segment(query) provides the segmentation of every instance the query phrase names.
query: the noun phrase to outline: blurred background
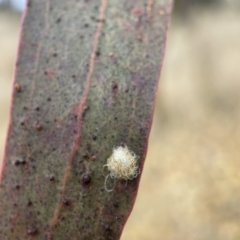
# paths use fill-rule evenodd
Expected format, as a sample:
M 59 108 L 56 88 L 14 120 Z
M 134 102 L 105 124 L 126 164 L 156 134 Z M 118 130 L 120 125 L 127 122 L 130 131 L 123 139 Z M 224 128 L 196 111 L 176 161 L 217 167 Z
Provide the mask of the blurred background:
M 167 48 L 158 92 L 153 125 L 151 132 L 148 153 L 135 206 L 123 232 L 121 240 L 240 240 L 240 108 L 240 0 L 176 0 L 171 26 L 168 37 Z M 2 155 L 7 126 L 12 79 L 18 41 L 21 12 L 25 4 L 25 0 L 0 0 L 0 138 L 0 154 Z

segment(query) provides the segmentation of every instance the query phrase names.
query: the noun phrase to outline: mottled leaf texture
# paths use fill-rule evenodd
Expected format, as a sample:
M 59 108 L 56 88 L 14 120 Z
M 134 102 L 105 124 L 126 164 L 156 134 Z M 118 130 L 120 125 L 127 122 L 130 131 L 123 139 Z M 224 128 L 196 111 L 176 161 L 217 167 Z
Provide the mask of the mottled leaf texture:
M 154 100 L 165 48 L 166 35 L 172 6 L 172 0 L 31 0 L 28 4 L 23 25 L 16 68 L 10 124 L 1 175 L 0 202 L 0 240 L 44 239 L 49 240 L 92 240 L 119 239 L 124 225 L 132 209 L 136 197 L 140 176 L 128 182 L 110 178 L 107 182 L 108 188 L 113 188 L 112 193 L 105 190 L 104 183 L 108 170 L 103 167 L 111 153 L 114 146 L 127 145 L 129 149 L 139 156 L 139 164 L 142 171 L 152 119 Z

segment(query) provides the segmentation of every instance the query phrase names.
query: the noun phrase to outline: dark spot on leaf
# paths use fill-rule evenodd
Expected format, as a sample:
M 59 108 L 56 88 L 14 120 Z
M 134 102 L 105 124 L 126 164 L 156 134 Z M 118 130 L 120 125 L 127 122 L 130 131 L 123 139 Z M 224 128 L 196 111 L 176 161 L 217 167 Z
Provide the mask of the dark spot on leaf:
M 70 205 L 70 201 L 66 198 L 64 198 L 63 197 L 62 202 L 65 206 L 69 206 Z
M 47 69 L 44 71 L 44 75 L 50 78 L 53 78 L 55 75 L 55 70 L 53 69 Z
M 78 159 L 78 164 L 80 164 L 84 161 L 81 159 L 79 161 Z
M 97 136 L 94 135 L 92 138 L 95 142 L 96 138 L 97 140 Z
M 88 173 L 84 173 L 81 177 L 81 181 L 83 185 L 87 185 L 91 182 L 91 178 L 89 174 Z
M 50 181 L 55 181 L 55 177 L 54 174 L 50 174 L 48 177 Z
M 86 22 L 84 25 L 85 28 L 88 28 L 89 26 L 88 22 L 87 24 Z
M 35 129 L 39 131 L 43 130 L 42 129 L 42 126 L 40 124 L 36 123 L 35 125 Z
M 27 206 L 32 206 L 32 202 L 30 200 L 27 202 Z
M 47 97 L 47 101 L 50 102 L 51 100 L 50 96 L 48 99 Z
M 115 90 L 118 88 L 118 84 L 115 82 L 113 82 L 112 85 L 112 89 Z
M 104 226 L 105 231 L 109 232 L 111 229 L 109 224 L 105 223 Z
M 119 206 L 119 202 L 114 202 L 113 206 L 116 208 L 120 207 Z
M 96 53 L 96 57 L 98 57 L 102 54 L 101 53 L 100 51 L 96 51 L 95 55 Z
M 36 236 L 38 234 L 38 230 L 35 228 L 30 228 L 32 229 L 28 229 L 27 234 L 28 232 L 28 235 L 32 236 Z
M 62 19 L 60 18 L 59 17 L 56 21 L 56 23 L 60 23 Z
M 22 91 L 21 86 L 17 83 L 15 83 L 14 87 L 17 92 L 21 92 Z
M 36 107 L 35 109 L 36 111 L 40 111 L 40 107 Z
M 54 53 L 53 56 L 56 57 L 59 55 L 56 53 Z
M 26 125 L 27 121 L 27 118 L 25 117 L 21 119 L 20 124 L 22 126 Z
M 26 163 L 26 161 L 25 160 L 20 158 L 21 159 L 17 159 L 14 161 L 14 165 L 18 166 L 19 165 L 25 165 Z
M 85 153 L 84 155 L 83 153 L 83 158 L 88 159 L 89 159 L 89 153 Z
M 16 184 L 15 187 L 15 189 L 19 190 L 21 187 L 19 184 Z
M 36 166 L 35 165 L 31 165 L 31 168 L 35 170 L 36 168 Z

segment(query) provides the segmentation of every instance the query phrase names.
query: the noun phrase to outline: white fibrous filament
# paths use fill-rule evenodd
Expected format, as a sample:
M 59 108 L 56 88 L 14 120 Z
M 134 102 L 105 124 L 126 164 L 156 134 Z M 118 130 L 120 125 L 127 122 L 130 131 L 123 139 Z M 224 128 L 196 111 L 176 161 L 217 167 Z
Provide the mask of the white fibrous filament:
M 123 180 L 131 180 L 137 177 L 140 172 L 139 169 L 138 162 L 138 158 L 135 153 L 129 150 L 127 146 L 121 147 L 123 146 L 120 146 L 113 148 L 112 154 L 107 160 L 107 164 L 104 165 L 105 168 L 107 166 L 110 173 L 106 178 L 105 181 L 105 188 L 107 191 L 111 191 L 106 188 L 106 184 L 107 178 L 110 176 L 112 178 Z

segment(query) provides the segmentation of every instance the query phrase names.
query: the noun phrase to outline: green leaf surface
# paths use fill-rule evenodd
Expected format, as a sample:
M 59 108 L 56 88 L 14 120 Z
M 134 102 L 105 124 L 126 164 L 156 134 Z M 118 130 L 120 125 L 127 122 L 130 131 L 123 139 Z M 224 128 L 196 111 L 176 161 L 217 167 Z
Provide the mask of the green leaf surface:
M 1 169 L 0 202 L 0 240 L 44 239 L 51 240 L 119 239 L 124 225 L 134 204 L 141 174 L 129 181 L 109 178 L 107 182 L 107 188 L 114 188 L 110 193 L 106 191 L 104 184 L 108 170 L 103 168 L 114 147 L 125 145 L 137 155 L 141 172 L 146 154 L 148 137 L 151 125 L 155 95 L 165 48 L 166 35 L 172 6 L 172 0 L 84 0 L 30 0 L 28 5 L 23 24 L 15 77 L 10 123 L 3 165 Z

